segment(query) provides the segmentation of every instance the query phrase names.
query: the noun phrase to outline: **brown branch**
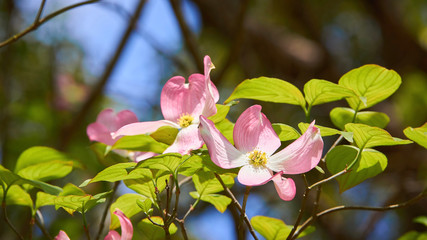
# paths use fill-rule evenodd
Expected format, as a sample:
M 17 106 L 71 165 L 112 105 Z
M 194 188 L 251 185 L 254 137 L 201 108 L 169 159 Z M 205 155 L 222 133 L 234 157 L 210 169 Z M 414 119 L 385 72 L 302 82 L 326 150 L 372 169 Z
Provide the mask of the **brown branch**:
M 185 19 L 180 6 L 181 1 L 177 0 L 170 0 L 173 10 L 180 26 L 183 36 L 186 45 L 189 51 L 192 56 L 195 63 L 199 72 L 203 74 L 204 68 L 202 60 L 202 57 L 199 50 L 196 39 L 194 35 L 191 31 L 187 24 L 186 25 Z
M 99 226 L 98 232 L 95 238 L 95 240 L 98 240 L 100 237 L 104 228 L 105 222 L 106 217 L 114 199 L 114 196 L 117 190 L 119 185 L 120 185 L 120 181 L 116 181 L 114 185 L 110 198 L 108 200 L 107 204 L 104 209 L 103 215 L 102 215 L 100 223 L 100 228 Z
M 64 130 L 62 135 L 63 137 L 60 143 L 59 149 L 64 149 L 68 144 L 74 134 L 79 128 L 82 123 L 83 123 L 86 116 L 89 113 L 96 102 L 102 94 L 103 90 L 119 59 L 134 29 L 141 14 L 143 7 L 145 3 L 145 0 L 140 0 L 131 19 L 130 20 L 126 29 L 116 49 L 100 79 L 93 89 L 90 95 L 83 105 L 71 124 L 66 128 Z
M 42 11 L 44 7 L 44 0 L 43 1 L 33 24 L 21 32 L 0 43 L 0 48 L 12 43 L 16 41 L 24 36 L 29 33 L 35 30 L 40 26 L 48 21 L 53 18 L 67 11 L 80 6 L 93 3 L 100 1 L 101 0 L 91 0 L 74 4 L 56 11 L 39 20 L 38 18 L 40 18 Z
M 330 208 L 319 213 L 314 217 L 311 217 L 307 219 L 295 233 L 295 234 L 288 239 L 296 239 L 301 232 L 310 225 L 316 219 L 334 212 L 348 210 L 355 210 L 376 211 L 385 211 L 392 210 L 405 207 L 414 203 L 427 196 L 427 191 L 425 190 L 419 194 L 415 197 L 407 201 L 402 203 L 394 204 L 382 207 L 359 206 L 344 206 L 344 205 L 331 208 Z
M 218 180 L 222 186 L 224 190 L 226 195 L 232 199 L 232 204 L 236 206 L 236 207 L 242 215 L 245 222 L 251 234 L 255 240 L 259 240 L 258 239 L 250 222 L 247 216 L 242 207 L 233 194 L 230 190 L 225 184 L 221 178 L 216 172 L 215 175 L 215 176 Z

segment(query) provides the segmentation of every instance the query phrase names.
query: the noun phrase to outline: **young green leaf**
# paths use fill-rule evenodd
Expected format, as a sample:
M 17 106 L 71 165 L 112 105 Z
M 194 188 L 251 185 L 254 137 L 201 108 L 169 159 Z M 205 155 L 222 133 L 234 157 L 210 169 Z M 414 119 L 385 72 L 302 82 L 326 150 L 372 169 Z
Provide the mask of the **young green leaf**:
M 113 212 L 114 212 L 116 208 L 120 209 L 128 218 L 130 218 L 135 215 L 142 211 L 142 209 L 138 207 L 137 202 L 138 200 L 143 201 L 147 199 L 147 197 L 138 194 L 134 194 L 128 193 L 129 194 L 124 194 L 119 197 L 110 207 L 110 214 L 111 218 L 110 225 L 110 230 L 120 227 L 120 222 L 118 218 Z
M 33 208 L 33 202 L 31 196 L 24 190 L 19 186 L 17 185 L 12 185 L 7 192 L 6 199 L 6 205 L 16 205 L 27 206 L 31 208 Z M 4 194 L 3 189 L 4 188 L 0 188 L 0 199 L 3 199 Z
M 352 70 L 341 77 L 338 84 L 352 90 L 356 93 L 357 97 L 351 97 L 346 99 L 352 109 L 361 110 L 372 106 L 384 100 L 394 93 L 399 87 L 401 83 L 401 77 L 395 71 L 387 69 L 377 65 L 369 64 Z
M 90 145 L 90 149 L 94 152 L 99 162 L 103 164 L 105 166 L 110 166 L 119 163 L 129 162 L 129 159 L 125 157 L 120 155 L 113 151 L 110 151 L 111 147 L 112 146 L 108 146 L 103 143 L 99 142 L 95 142 Z
M 231 202 L 231 200 L 229 197 L 219 194 L 212 193 L 210 194 L 205 194 L 202 196 L 197 192 L 190 192 L 189 195 L 195 199 L 199 199 L 203 201 L 211 203 L 219 212 L 224 213 L 228 206 Z
M 281 141 L 285 141 L 294 140 L 301 136 L 299 132 L 294 128 L 288 125 L 279 123 L 273 123 L 272 126 L 274 130 L 278 136 Z
M 67 162 L 65 163 L 73 162 L 73 159 L 62 153 L 52 148 L 40 146 L 35 146 L 37 147 L 32 147 L 24 151 L 19 157 L 16 164 L 15 171 L 13 172 L 17 173 L 21 170 L 25 168 L 33 165 L 55 161 L 60 162 Z
M 347 88 L 325 80 L 313 79 L 309 81 L 304 85 L 304 90 L 305 98 L 309 106 L 312 106 L 330 102 L 337 101 L 343 99 L 347 97 L 355 96 L 355 93 L 351 90 Z
M 360 123 L 375 127 L 384 128 L 386 127 L 390 120 L 388 116 L 384 113 L 371 111 L 362 111 L 356 113 L 356 117 L 353 123 Z M 338 107 L 333 109 L 330 113 L 330 118 L 334 125 L 343 130 L 346 123 L 352 123 L 355 115 L 355 110 L 350 108 Z
M 151 216 L 152 211 L 153 211 L 152 207 L 152 203 L 151 199 L 147 198 L 145 199 L 137 199 L 136 202 L 137 204 L 146 215 Z
M 244 81 L 237 86 L 231 95 L 224 103 L 227 103 L 235 99 L 251 99 L 269 102 L 281 103 L 285 103 L 295 105 L 299 105 L 305 108 L 305 100 L 302 94 L 299 89 L 290 83 L 276 78 L 260 77 L 259 78 L 249 79 Z
M 259 233 L 267 240 L 283 240 L 287 238 L 291 231 L 292 227 L 285 224 L 282 220 L 264 216 L 255 216 L 250 219 L 252 225 L 255 230 Z M 308 235 L 314 231 L 314 227 L 309 227 L 301 233 L 298 238 Z
M 160 193 L 165 189 L 166 184 L 165 180 L 169 180 L 169 175 L 165 175 L 167 176 L 163 176 L 156 179 L 147 180 L 141 179 L 136 179 L 124 180 L 125 185 L 129 188 L 138 193 L 148 198 L 158 207 L 157 204 L 157 199 L 156 190 L 159 194 Z
M 378 146 L 388 146 L 408 144 L 412 142 L 412 141 L 392 137 L 388 132 L 382 129 L 375 127 L 367 126 L 369 125 L 359 124 L 350 123 L 345 125 L 345 130 L 349 132 L 353 132 L 353 137 L 357 146 L 360 148 L 370 148 Z
M 27 179 L 37 180 L 42 181 L 49 181 L 55 179 L 63 178 L 71 172 L 73 168 L 73 161 L 52 160 L 48 162 L 43 162 L 36 164 L 31 165 L 21 169 L 17 172 L 17 174 Z
M 170 126 L 163 126 L 159 128 L 154 132 L 150 134 L 151 137 L 158 142 L 168 144 L 166 145 L 170 145 L 174 142 L 177 135 L 179 131 L 178 129 Z
M 103 170 L 96 175 L 90 182 L 91 183 L 102 181 L 113 182 L 120 181 L 128 178 L 128 173 L 129 173 L 128 169 L 132 169 L 136 166 L 137 162 L 129 162 L 127 163 L 119 163 L 111 166 Z
M 177 153 L 169 153 L 167 154 L 159 155 L 143 161 L 139 162 L 135 168 L 136 169 L 142 168 L 146 168 L 162 170 L 166 171 L 169 174 L 175 174 L 175 172 L 182 160 L 182 155 Z
M 330 136 L 340 134 L 342 133 L 339 130 L 331 128 L 321 126 L 317 125 L 314 125 L 319 128 L 321 136 L 323 137 L 326 136 Z M 310 124 L 301 122 L 301 123 L 298 124 L 298 126 L 301 132 L 304 133 L 308 128 Z
M 422 125 L 422 126 L 417 128 L 407 127 L 404 131 L 405 136 L 417 143 L 425 148 L 427 148 L 427 122 Z
M 209 119 L 213 121 L 215 123 L 222 122 L 220 121 L 224 120 L 230 109 L 230 106 L 226 105 L 216 104 L 217 109 L 217 113 L 214 115 L 208 118 Z
M 165 239 L 165 232 L 163 228 L 159 226 L 155 225 L 147 218 L 146 218 L 141 221 L 141 222 L 137 224 L 137 228 L 141 230 L 141 234 L 142 233 L 144 238 L 142 239 L 155 240 L 161 240 Z M 154 216 L 150 218 L 152 219 L 151 220 L 158 224 L 163 225 L 163 219 L 160 217 Z M 169 233 L 172 235 L 176 233 L 177 229 L 176 225 L 172 223 L 169 227 Z
M 150 136 L 143 134 L 142 135 L 126 136 L 121 137 L 112 147 L 112 149 L 120 149 L 136 151 L 149 152 L 161 153 L 169 146 L 166 144 L 162 143 L 155 140 Z
M 384 171 L 387 165 L 387 159 L 385 155 L 380 152 L 373 149 L 363 149 L 361 155 L 357 161 L 348 172 L 336 178 L 339 184 L 340 192 L 343 192 L 357 185 L 367 179 L 375 176 Z M 335 174 L 347 168 L 354 160 L 357 156 L 359 149 L 353 146 L 345 145 L 341 145 L 332 149 L 326 156 L 326 164 L 328 169 L 331 174 Z

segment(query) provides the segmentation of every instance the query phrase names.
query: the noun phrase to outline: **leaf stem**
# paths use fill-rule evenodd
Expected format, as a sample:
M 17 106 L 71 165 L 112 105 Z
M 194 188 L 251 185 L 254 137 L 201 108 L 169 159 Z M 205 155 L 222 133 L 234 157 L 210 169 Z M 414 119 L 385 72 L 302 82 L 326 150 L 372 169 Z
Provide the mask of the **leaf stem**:
M 118 182 L 115 182 L 111 195 L 111 196 L 108 200 L 107 205 L 105 206 L 103 214 L 100 221 L 100 226 L 98 230 L 98 232 L 96 236 L 95 240 L 98 240 L 100 237 L 103 231 L 105 223 L 105 220 L 111 206 L 114 199 L 115 192 L 117 191 L 119 184 L 120 186 L 120 181 L 116 181 Z
M 232 200 L 232 204 L 242 213 L 244 217 L 244 221 L 246 224 L 251 234 L 255 240 L 259 240 L 258 239 L 252 226 L 246 214 L 244 214 L 244 212 L 241 206 L 233 194 L 230 190 L 225 184 L 221 178 L 217 173 L 214 173 L 216 177 L 222 186 L 227 196 L 231 198 Z
M 54 239 L 50 236 L 50 235 L 48 231 L 46 229 L 44 225 L 44 220 L 41 212 L 39 211 L 41 210 L 37 210 L 36 213 L 35 222 L 36 224 L 42 232 L 45 237 L 50 240 Z
M 24 240 L 24 238 L 13 225 L 10 221 L 7 215 L 6 199 L 7 193 L 9 189 L 10 186 L 6 187 L 6 190 L 2 183 L 3 193 L 2 205 L 3 213 L 3 217 L 6 222 L 9 226 L 14 232 L 18 237 L 19 239 Z

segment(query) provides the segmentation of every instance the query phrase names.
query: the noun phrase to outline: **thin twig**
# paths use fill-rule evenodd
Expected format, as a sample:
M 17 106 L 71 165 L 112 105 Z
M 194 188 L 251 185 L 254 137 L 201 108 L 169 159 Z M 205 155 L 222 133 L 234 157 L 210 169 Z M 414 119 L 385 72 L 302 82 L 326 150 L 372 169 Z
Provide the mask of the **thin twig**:
M 251 188 L 251 186 L 246 186 L 246 187 L 242 204 L 242 211 L 241 213 L 239 227 L 238 225 L 239 230 L 244 231 L 243 223 L 244 219 L 244 217 L 246 214 L 246 209 L 247 199 L 248 199 Z
M 42 232 L 45 237 L 50 240 L 54 240 L 53 239 L 49 233 L 46 229 L 44 225 L 44 220 L 42 215 L 40 211 L 41 210 L 37 210 L 36 212 L 36 216 L 35 221 L 36 224 Z
M 114 199 L 115 192 L 117 191 L 119 184 L 120 186 L 120 181 L 116 181 L 114 185 L 110 198 L 108 200 L 107 204 L 104 209 L 103 215 L 102 215 L 100 223 L 100 228 L 99 226 L 98 232 L 96 236 L 95 240 L 98 240 L 100 237 L 103 231 L 105 223 L 105 220 L 111 206 Z
M 36 23 L 39 22 L 40 18 L 44 8 L 46 1 L 47 0 L 42 0 L 41 4 L 39 8 L 38 12 L 34 21 L 34 24 L 38 24 Z
M 184 15 L 182 12 L 180 4 L 182 2 L 178 0 L 170 0 L 174 13 L 177 19 L 181 29 L 185 43 L 189 51 L 192 56 L 195 63 L 199 72 L 203 74 L 204 68 L 202 61 L 202 57 L 199 50 L 196 39 L 194 35 L 188 26 L 185 21 Z
M 293 235 L 290 239 L 296 239 L 301 232 L 310 225 L 314 220 L 319 218 L 323 216 L 334 212 L 348 210 L 356 210 L 377 211 L 386 211 L 405 207 L 414 203 L 423 198 L 427 196 L 427 191 L 423 191 L 415 197 L 407 201 L 402 203 L 394 204 L 382 207 L 359 206 L 337 206 L 323 211 L 317 214 L 315 218 L 313 217 L 308 218 L 301 226 Z
M 31 25 L 21 32 L 0 43 L 0 48 L 5 46 L 16 41 L 24 36 L 29 33 L 35 30 L 40 26 L 49 20 L 67 11 L 80 6 L 93 3 L 100 1 L 101 0 L 88 0 L 90 1 L 86 1 L 74 4 L 61 9 L 52 13 L 41 19 L 37 21 L 36 21 Z M 40 16 L 41 14 L 41 7 L 39 10 Z M 44 5 L 42 2 L 42 6 Z M 39 14 L 38 17 L 40 17 Z M 36 19 L 37 20 L 37 16 Z
M 306 204 L 308 197 L 308 195 L 311 189 L 307 187 L 303 195 L 303 197 L 300 209 L 299 208 L 299 213 L 295 222 L 292 229 L 287 238 L 287 240 L 291 239 L 291 238 L 296 231 L 300 222 L 302 218 L 303 213 L 305 209 Z
M 184 220 L 182 219 L 183 220 L 178 220 L 179 225 L 180 223 L 181 229 L 181 230 L 184 240 L 188 240 L 187 232 L 184 224 Z
M 2 206 L 3 212 L 3 217 L 6 222 L 9 226 L 15 233 L 18 237 L 19 239 L 24 240 L 24 238 L 13 225 L 10 221 L 7 215 L 6 198 L 8 190 L 9 190 L 9 186 L 4 189 L 5 188 L 2 184 L 3 192 Z
M 85 232 L 88 240 L 91 240 L 90 233 L 86 218 L 85 211 L 86 211 L 85 206 L 85 202 L 83 202 L 82 205 L 82 211 L 83 227 Z
M 245 215 L 241 205 L 239 203 L 233 194 L 230 190 L 225 184 L 221 178 L 216 172 L 215 175 L 215 176 L 218 180 L 222 186 L 227 196 L 231 198 L 232 200 L 232 202 L 240 212 L 240 213 L 244 214 L 244 220 L 251 234 L 255 240 L 259 240 L 258 239 L 252 226 L 246 214 Z
M 64 129 L 60 144 L 59 149 L 64 149 L 68 144 L 72 137 L 77 131 L 79 127 L 84 121 L 85 118 L 91 110 L 93 106 L 97 101 L 102 94 L 103 90 L 119 59 L 132 33 L 136 26 L 142 11 L 144 5 L 146 1 L 144 0 L 140 0 L 131 19 L 128 24 L 127 28 L 122 36 L 120 41 L 105 70 L 104 71 L 98 82 L 94 87 L 90 95 L 85 102 L 70 125 Z

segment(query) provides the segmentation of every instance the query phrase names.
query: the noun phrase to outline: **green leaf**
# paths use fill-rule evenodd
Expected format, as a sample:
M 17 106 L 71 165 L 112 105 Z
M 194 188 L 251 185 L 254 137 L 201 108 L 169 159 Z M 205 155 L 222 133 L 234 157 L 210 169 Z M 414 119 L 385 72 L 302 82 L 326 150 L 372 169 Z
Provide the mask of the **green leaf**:
M 109 193 L 104 193 L 106 194 L 99 194 L 94 196 L 90 195 L 83 195 L 85 196 L 77 195 L 57 196 L 54 200 L 55 208 L 57 209 L 61 207 L 69 213 L 71 214 L 75 211 L 82 213 L 83 209 L 83 205 L 84 207 L 84 212 L 86 212 L 92 208 L 93 207 L 101 203 L 105 202 L 105 195 Z
M 387 146 L 400 145 L 412 143 L 412 141 L 392 137 L 388 132 L 382 129 L 376 127 L 372 127 L 367 125 L 361 124 L 349 123 L 345 125 L 345 130 L 349 132 L 353 132 L 353 137 L 357 146 L 360 148 L 369 148 L 379 146 Z
M 174 142 L 177 135 L 179 131 L 178 129 L 170 126 L 163 126 L 159 128 L 154 132 L 150 134 L 151 137 L 158 142 L 168 144 L 166 145 L 170 145 Z
M 206 194 L 202 196 L 197 192 L 190 192 L 189 195 L 196 199 L 199 199 L 203 201 L 211 203 L 219 212 L 224 213 L 228 206 L 231 202 L 232 201 L 231 198 L 228 197 L 220 194 Z
M 192 180 L 193 180 L 196 189 L 200 196 L 203 196 L 209 194 L 216 193 L 224 190 L 221 184 L 215 176 L 213 172 L 209 171 L 205 171 L 201 170 L 194 175 Z M 226 174 L 225 174 L 220 175 L 220 176 L 226 186 L 230 188 L 234 183 L 234 177 L 230 175 Z
M 314 125 L 319 128 L 321 136 L 323 137 L 325 136 L 329 136 L 338 134 L 342 134 L 341 133 L 339 130 L 331 128 L 321 126 L 317 125 Z M 298 126 L 301 132 L 304 133 L 308 128 L 310 124 L 301 122 L 301 123 L 298 124 Z
M 394 93 L 399 87 L 401 83 L 401 77 L 395 71 L 387 69 L 377 65 L 369 64 L 352 70 L 341 77 L 339 81 L 339 85 L 351 89 L 356 93 L 357 97 L 352 97 L 346 99 L 352 109 L 361 110 L 372 106 L 384 100 Z
M 127 187 L 144 196 L 150 199 L 153 203 L 158 208 L 157 202 L 156 189 L 160 193 L 165 189 L 166 183 L 165 181 L 169 179 L 168 175 L 154 179 L 152 178 L 148 180 L 139 179 L 135 179 L 125 180 L 124 182 Z
M 0 178 L 1 182 L 4 187 L 9 187 L 14 184 L 19 185 L 29 184 L 30 185 L 38 188 L 48 193 L 55 195 L 59 194 L 62 190 L 61 188 L 36 180 L 26 179 L 12 172 L 0 165 Z
M 400 240 L 426 240 L 427 238 L 427 232 L 421 232 L 413 231 L 409 231 L 399 238 L 397 239 Z
M 43 206 L 53 205 L 55 204 L 55 200 L 57 196 L 53 195 L 43 192 L 37 192 L 36 198 L 36 202 L 35 207 L 36 210 Z
M 48 162 L 44 162 L 26 167 L 18 171 L 17 174 L 27 179 L 37 180 L 42 181 L 49 181 L 55 179 L 63 178 L 71 172 L 73 168 L 73 162 L 71 161 L 52 160 Z
M 385 128 L 390 120 L 388 116 L 384 113 L 371 111 L 363 111 L 356 113 L 356 118 L 354 122 L 356 123 L 360 123 L 381 128 Z M 330 113 L 330 117 L 334 125 L 343 130 L 346 123 L 352 123 L 354 118 L 355 110 L 350 108 L 338 107 L 333 109 Z
M 160 240 L 165 239 L 165 232 L 163 228 L 159 226 L 154 225 L 148 218 L 144 218 L 141 222 L 137 224 L 137 228 L 140 229 L 144 237 L 144 239 L 155 240 Z M 176 225 L 172 223 L 169 227 L 169 233 L 172 235 L 176 233 L 177 229 Z M 155 217 L 151 217 L 151 220 L 158 224 L 163 224 L 163 220 L 161 217 L 153 216 Z
M 73 162 L 73 159 L 70 158 L 66 155 L 52 148 L 40 146 L 35 146 L 37 147 L 32 147 L 24 151 L 19 157 L 16 164 L 15 171 L 13 172 L 17 173 L 21 170 L 27 167 L 38 164 L 43 163 L 56 161 L 63 162 Z
M 99 142 L 95 142 L 90 145 L 90 149 L 94 152 L 99 162 L 106 166 L 110 166 L 119 163 L 129 162 L 128 158 L 122 156 L 114 151 L 110 151 L 111 147 Z
M 355 93 L 351 90 L 347 88 L 325 80 L 313 79 L 309 81 L 304 85 L 304 90 L 305 98 L 309 106 L 312 106 L 330 102 L 337 101 L 350 96 L 355 96 Z
M 231 144 L 234 144 L 233 135 L 234 123 L 230 122 L 228 119 L 225 119 L 220 122 L 216 123 L 215 126 L 227 139 Z
M 27 206 L 31 208 L 33 208 L 33 202 L 30 195 L 18 185 L 12 185 L 7 192 L 6 199 L 6 205 L 16 205 Z M 4 188 L 0 188 L 0 199 L 3 199 L 4 194 L 3 189 Z
M 146 215 L 151 216 L 152 211 L 153 211 L 152 207 L 152 203 L 151 199 L 147 198 L 144 199 L 146 200 L 138 199 L 136 201 L 137 205 L 139 206 Z
M 416 217 L 413 221 L 413 222 L 422 224 L 427 227 L 427 216 L 418 216 L 420 217 Z
M 98 173 L 91 181 L 90 179 L 90 183 L 102 181 L 113 182 L 120 181 L 128 178 L 128 170 L 126 169 L 132 169 L 138 164 L 134 162 L 129 162 L 127 163 L 119 163 L 111 166 Z
M 405 136 L 417 143 L 425 148 L 427 148 L 427 121 L 425 124 L 420 127 L 417 128 L 407 127 L 404 131 Z
M 147 197 L 137 194 L 132 194 L 128 193 L 130 194 L 125 194 L 119 197 L 110 207 L 110 213 L 111 219 L 110 226 L 110 230 L 116 229 L 116 228 L 120 227 L 120 222 L 118 218 L 113 212 L 114 212 L 116 208 L 121 210 L 126 216 L 126 217 L 130 218 L 135 215 L 142 211 L 142 209 L 138 207 L 137 203 L 137 199 L 143 201 L 147 199 Z
M 204 167 L 202 156 L 196 155 L 192 155 L 191 157 L 187 159 L 180 165 L 178 173 L 187 176 L 192 176 L 198 171 Z
M 126 136 L 121 137 L 112 147 L 112 149 L 120 149 L 136 151 L 149 152 L 161 153 L 169 146 L 166 144 L 162 143 L 155 140 L 150 136 L 143 134 L 142 135 Z
M 275 78 L 259 77 L 260 78 L 249 79 L 244 81 L 237 86 L 229 98 L 224 102 L 225 104 L 235 99 L 251 99 L 269 102 L 281 103 L 285 103 L 295 105 L 299 105 L 305 108 L 305 101 L 304 97 L 298 88 L 286 81 Z
M 363 150 L 359 159 L 348 172 L 336 178 L 339 184 L 340 192 L 343 192 L 357 185 L 367 179 L 375 176 L 384 171 L 387 165 L 387 159 L 385 155 L 380 152 L 373 149 L 363 149 Z M 327 168 L 331 174 L 335 174 L 347 168 L 353 161 L 356 157 L 359 149 L 353 146 L 345 145 L 341 145 L 334 148 L 327 154 L 326 159 Z
M 300 137 L 301 136 L 299 132 L 294 128 L 288 125 L 279 123 L 273 123 L 272 126 L 274 130 L 278 136 L 281 141 L 285 141 L 294 140 Z
M 217 109 L 217 113 L 214 115 L 208 118 L 209 119 L 213 121 L 215 123 L 217 123 L 223 120 L 224 120 L 230 109 L 230 107 L 231 106 L 227 105 L 216 104 Z
M 144 168 L 163 170 L 167 172 L 169 174 L 175 174 L 175 172 L 182 160 L 182 155 L 177 153 L 169 153 L 167 154 L 159 155 L 143 161 L 139 162 L 135 168 L 135 169 Z
M 263 236 L 267 240 L 285 240 L 288 236 L 292 230 L 292 226 L 286 225 L 282 220 L 264 216 L 255 216 L 251 218 L 251 224 L 255 230 Z M 310 226 L 301 233 L 298 238 L 308 235 L 314 231 L 314 227 Z

